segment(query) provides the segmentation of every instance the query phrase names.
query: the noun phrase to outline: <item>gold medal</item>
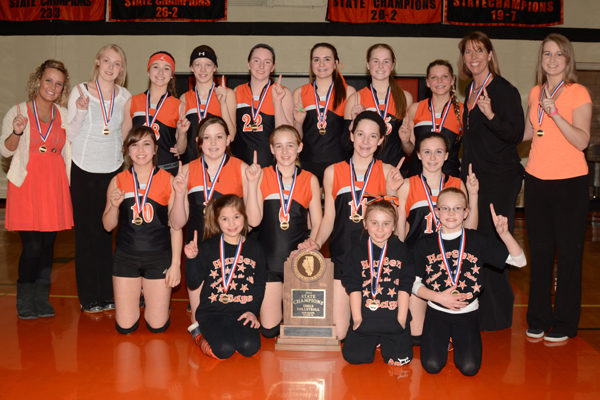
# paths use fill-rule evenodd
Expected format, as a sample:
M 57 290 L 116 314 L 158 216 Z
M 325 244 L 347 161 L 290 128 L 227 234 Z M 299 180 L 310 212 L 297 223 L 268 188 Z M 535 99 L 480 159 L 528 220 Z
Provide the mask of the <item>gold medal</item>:
M 256 122 L 252 122 L 251 127 L 252 131 L 254 132 L 258 131 L 258 124 L 257 126 Z
M 374 299 L 367 307 L 372 311 L 376 311 L 379 307 L 379 305 Z
M 46 145 L 43 145 L 39 147 L 40 154 L 41 153 L 45 153 L 47 152 L 47 148 Z
M 220 302 L 224 304 L 228 304 L 231 300 L 231 299 L 230 295 L 226 294 L 221 294 L 219 300 Z
M 290 224 L 288 223 L 290 222 L 284 221 L 282 222 L 280 222 L 280 227 L 282 230 L 286 230 L 289 229 Z
M 321 135 L 325 135 L 326 133 L 326 128 L 320 128 L 319 130 L 319 134 Z
M 354 213 L 356 214 L 352 215 L 351 220 L 355 223 L 360 223 L 362 219 L 362 218 L 358 213 Z
M 538 137 L 540 137 L 544 136 L 544 132 L 545 133 L 541 128 L 539 129 L 538 129 L 536 133 Z
M 139 214 L 138 216 L 134 218 L 134 223 L 139 226 L 140 225 L 142 225 L 143 221 L 143 219 Z
M 461 295 L 461 293 L 457 290 L 456 289 L 452 291 L 451 294 L 457 296 Z
M 108 127 L 104 127 L 103 131 L 101 132 L 106 136 L 108 136 L 110 133 L 110 129 Z

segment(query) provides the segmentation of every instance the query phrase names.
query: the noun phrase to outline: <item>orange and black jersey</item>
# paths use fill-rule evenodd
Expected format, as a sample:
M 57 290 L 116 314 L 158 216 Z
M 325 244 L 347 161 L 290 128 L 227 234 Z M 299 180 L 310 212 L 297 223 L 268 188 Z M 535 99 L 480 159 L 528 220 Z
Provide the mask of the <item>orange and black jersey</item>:
M 263 168 L 263 176 L 261 184 L 261 190 L 263 198 L 263 217 L 258 234 L 258 239 L 264 249 L 267 262 L 267 269 L 274 272 L 283 273 L 283 264 L 293 250 L 297 250 L 298 244 L 309 238 L 307 222 L 309 205 L 313 195 L 311 185 L 311 179 L 313 175 L 309 172 L 298 168 L 294 191 L 289 216 L 289 228 L 285 230 L 281 229 L 280 224 L 285 221 L 282 210 L 275 166 Z M 284 195 L 287 199 L 289 195 L 290 185 L 284 185 Z
M 238 316 L 249 310 L 258 317 L 264 295 L 267 274 L 263 249 L 257 241 L 249 238 L 243 242 L 241 253 L 229 287 L 226 293 L 224 289 L 220 257 L 220 233 L 201 242 L 198 247 L 198 257 L 186 260 L 185 276 L 188 287 L 192 290 L 197 289 L 204 282 L 200 294 L 200 304 L 196 311 L 196 319 L 200 320 L 208 314 L 220 313 Z M 237 245 L 232 245 L 225 242 L 225 265 L 227 275 L 231 271 L 235 257 Z M 227 304 L 220 301 L 221 294 L 228 294 L 231 299 Z
M 364 184 L 364 176 L 356 176 L 357 182 L 353 185 L 351 181 L 350 168 L 349 161 L 344 161 L 334 164 L 334 176 L 332 188 L 332 195 L 334 199 L 336 214 L 334 222 L 334 226 L 329 246 L 332 259 L 340 265 L 352 247 L 350 239 L 352 232 L 359 231 L 363 229 L 362 217 L 366 208 L 366 204 L 367 198 L 365 197 L 357 210 L 352 210 L 352 195 L 350 191 L 353 189 L 358 197 Z M 386 184 L 385 175 L 383 169 L 383 164 L 381 160 L 376 160 L 372 168 L 368 184 L 365 193 L 374 196 L 386 195 Z M 361 218 L 358 222 L 353 222 L 351 218 L 355 212 L 359 214 Z
M 405 206 L 405 210 L 408 222 L 410 227 L 404 242 L 412 249 L 416 243 L 423 235 L 436 232 L 435 221 L 434 217 L 431 213 L 427 200 L 427 196 L 419 174 L 419 176 L 413 176 L 409 178 L 409 191 Z M 462 181 L 458 178 L 444 175 L 444 179 L 443 188 L 450 187 L 454 187 L 460 189 Z M 439 193 L 439 186 L 433 187 L 430 186 L 431 199 L 435 207 Z
M 257 126 L 256 132 L 252 130 L 253 117 L 252 116 L 252 103 L 256 109 L 258 107 L 260 99 L 253 97 L 249 82 L 248 84 L 239 85 L 236 89 L 236 96 L 237 106 L 236 117 L 237 131 L 235 139 L 232 144 L 232 150 L 234 155 L 250 165 L 253 163 L 253 156 L 255 149 L 257 152 L 258 164 L 263 168 L 273 164 L 273 156 L 270 150 L 269 138 L 275 127 L 275 114 L 272 96 L 273 85 L 271 84 L 268 89 L 259 113 L 255 122 Z
M 178 165 L 179 159 L 169 150 L 176 145 L 176 136 L 177 124 L 179 117 L 180 100 L 172 96 L 168 96 L 164 102 L 157 118 L 154 123 L 153 129 L 156 135 L 158 148 L 158 165 L 165 168 L 168 172 L 175 176 L 178 170 Z M 142 126 L 146 124 L 146 111 L 147 91 L 132 97 L 130 111 L 132 119 L 132 127 Z M 155 114 L 156 108 L 150 108 L 150 121 Z
M 460 132 L 460 125 L 458 120 L 454 111 L 454 107 L 451 105 L 441 133 L 445 134 L 448 140 L 449 152 L 448 158 L 444 164 L 442 170 L 444 174 L 458 177 L 460 173 L 460 167 L 459 154 L 461 141 L 455 143 Z M 433 130 L 431 118 L 431 109 L 429 103 L 430 99 L 419 101 L 416 113 L 414 117 L 414 125 L 415 145 L 417 146 L 422 136 Z M 415 147 L 415 152 L 411 158 L 409 166 L 408 176 L 412 176 L 419 175 L 423 169 L 421 161 L 417 157 Z M 438 127 L 442 120 L 441 110 L 436 110 L 436 124 Z M 458 105 L 462 116 L 464 104 Z
M 183 164 L 186 164 L 198 158 L 197 145 L 196 141 L 198 126 L 200 121 L 197 108 L 197 99 L 195 90 L 193 89 L 185 93 L 185 116 L 190 122 L 190 126 L 187 132 L 187 145 L 186 152 L 181 155 Z M 206 99 L 202 99 L 200 106 L 202 113 L 205 109 L 206 111 L 204 118 L 211 116 L 221 116 L 221 108 L 215 92 L 217 90 L 213 90 L 209 105 L 206 104 Z
M 189 211 L 189 218 L 187 226 L 187 238 L 186 242 L 193 240 L 195 229 L 198 233 L 198 237 L 202 238 L 204 229 L 205 191 L 205 186 L 201 157 L 189 163 L 188 193 Z M 209 182 L 207 190 L 216 185 L 211 199 L 215 200 L 226 194 L 234 194 L 243 199 L 243 182 L 241 172 L 241 161 L 237 158 L 226 155 L 226 159 L 221 171 L 219 178 L 216 182 Z M 208 165 L 204 166 L 208 169 Z
M 335 91 L 332 90 L 326 116 L 325 125 L 326 133 L 322 136 L 317 125 L 319 122 L 317 108 L 315 103 L 314 86 L 309 83 L 301 87 L 301 100 L 306 112 L 306 116 L 303 125 L 303 148 L 300 154 L 300 160 L 309 162 L 320 163 L 327 163 L 332 164 L 349 158 L 349 154 L 340 146 L 340 142 L 344 129 L 344 109 L 347 101 L 345 99 L 337 108 L 333 109 L 333 101 L 335 97 Z M 326 103 L 326 96 L 319 96 L 319 107 L 322 113 Z
M 465 229 L 465 245 L 461 270 L 457 283 L 457 290 L 462 294 L 467 294 L 466 302 L 471 303 L 477 299 L 483 290 L 481 276 L 484 272 L 483 267 L 486 263 L 498 268 L 504 268 L 509 254 L 505 244 L 495 237 L 475 230 Z M 416 275 L 422 278 L 422 283 L 429 289 L 439 293 L 451 287 L 450 279 L 445 268 L 438 242 L 438 234 L 428 234 L 419 240 L 413 250 L 416 271 Z M 455 273 L 458 266 L 458 261 L 461 236 L 453 239 L 443 241 L 446 254 L 451 272 Z M 434 303 L 438 306 L 443 308 L 442 304 Z
M 381 160 L 385 163 L 396 166 L 402 158 L 406 156 L 402 148 L 402 143 L 399 136 L 399 130 L 404 118 L 394 115 L 395 109 L 395 103 L 393 97 L 390 95 L 388 106 L 388 111 L 385 120 L 387 129 L 386 134 L 386 138 L 382 149 L 377 153 L 376 158 Z M 379 104 L 375 104 L 369 85 L 359 91 L 361 104 L 369 111 L 375 111 L 378 109 L 383 112 L 385 108 L 384 101 L 379 100 Z M 404 166 L 402 169 L 405 170 Z
M 141 225 L 134 224 L 134 220 L 138 216 L 135 198 L 135 190 L 131 168 L 117 175 L 117 187 L 125 192 L 124 199 L 119 207 L 119 227 L 116 238 L 116 247 L 131 254 L 160 254 L 171 249 L 170 231 L 168 217 L 168 204 L 172 189 L 170 180 L 171 176 L 168 172 L 158 168 L 154 169 L 153 179 L 142 214 L 143 221 Z M 141 187 L 138 194 L 140 205 L 146 189 L 145 184 L 140 182 Z
M 363 324 L 367 323 L 367 328 L 371 327 L 377 330 L 373 333 L 385 334 L 397 331 L 398 317 L 398 292 L 403 291 L 411 295 L 412 288 L 415 278 L 415 272 L 412 251 L 393 234 L 388 240 L 386 252 L 378 285 L 372 285 L 368 254 L 369 238 L 368 234 L 355 233 L 352 243 L 354 244 L 343 264 L 343 269 L 342 283 L 347 293 L 361 292 L 361 312 L 363 319 Z M 374 271 L 376 276 L 382 249 L 376 245 L 373 245 L 373 257 Z M 371 302 L 375 302 L 379 307 L 373 311 L 367 307 Z M 376 293 L 373 298 L 372 291 Z M 371 325 L 372 321 L 377 324 Z

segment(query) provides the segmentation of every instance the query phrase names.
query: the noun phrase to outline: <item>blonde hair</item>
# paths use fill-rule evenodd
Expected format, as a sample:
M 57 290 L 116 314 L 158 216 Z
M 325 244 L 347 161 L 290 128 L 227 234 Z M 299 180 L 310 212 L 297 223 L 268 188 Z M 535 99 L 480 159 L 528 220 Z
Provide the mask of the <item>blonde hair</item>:
M 109 44 L 102 47 L 98 52 L 95 58 L 92 70 L 92 80 L 96 80 L 99 75 L 99 63 L 103 53 L 107 50 L 112 50 L 119 54 L 121 58 L 122 62 L 122 68 L 118 76 L 115 80 L 116 85 L 123 86 L 126 79 L 127 67 L 127 61 L 126 56 L 122 48 L 115 44 Z
M 437 199 L 436 203 L 439 203 L 442 196 L 449 194 L 456 194 L 462 197 L 465 202 L 465 205 L 468 209 L 469 205 L 468 199 L 466 195 L 461 189 L 454 187 L 446 187 L 439 193 Z
M 244 203 L 242 199 L 236 195 L 232 194 L 226 194 L 215 200 L 214 199 L 209 202 L 206 208 L 204 231 L 203 240 L 205 240 L 211 237 L 222 233 L 218 221 L 222 209 L 228 207 L 232 207 L 244 217 L 244 226 L 241 233 L 245 237 L 248 232 L 248 220 Z
M 539 51 L 535 77 L 537 85 L 542 86 L 547 82 L 547 75 L 542 66 L 542 60 L 545 44 L 551 41 L 555 42 L 558 46 L 562 54 L 565 59 L 566 65 L 564 72 L 564 77 L 563 79 L 565 84 L 569 84 L 578 83 L 578 79 L 576 73 L 576 67 L 574 50 L 572 44 L 565 36 L 555 33 L 551 33 L 541 43 Z
M 473 75 L 467 67 L 465 62 L 464 55 L 466 48 L 469 43 L 473 45 L 476 49 L 484 48 L 487 52 L 492 54 L 491 60 L 488 64 L 489 71 L 491 72 L 493 77 L 501 75 L 497 58 L 496 53 L 489 37 L 484 33 L 477 30 L 466 35 L 460 42 L 458 46 L 460 51 L 458 65 L 460 78 L 465 80 L 473 78 Z
M 70 84 L 68 71 L 62 62 L 52 59 L 50 59 L 43 62 L 29 77 L 26 89 L 28 93 L 29 100 L 33 100 L 37 97 L 41 83 L 41 78 L 47 69 L 56 69 L 64 75 L 63 87 L 61 93 L 55 102 L 62 106 L 66 106 L 70 90 Z

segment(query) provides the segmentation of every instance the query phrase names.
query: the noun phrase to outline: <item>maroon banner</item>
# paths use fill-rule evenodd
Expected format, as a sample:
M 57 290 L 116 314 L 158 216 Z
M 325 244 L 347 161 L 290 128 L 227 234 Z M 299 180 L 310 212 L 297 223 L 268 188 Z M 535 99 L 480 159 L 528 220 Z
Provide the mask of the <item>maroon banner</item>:
M 9 21 L 28 21 L 51 20 L 82 21 L 97 21 L 105 19 L 105 1 L 99 0 L 2 0 L 0 3 L 0 20 Z
M 445 0 L 445 22 L 449 24 L 460 25 L 509 26 L 539 27 L 563 24 L 563 0 Z
M 203 22 L 227 20 L 227 0 L 110 0 L 109 5 L 110 21 L 186 21 Z
M 441 8 L 442 0 L 328 0 L 327 20 L 334 22 L 359 23 L 391 23 L 414 24 L 428 24 L 441 22 Z

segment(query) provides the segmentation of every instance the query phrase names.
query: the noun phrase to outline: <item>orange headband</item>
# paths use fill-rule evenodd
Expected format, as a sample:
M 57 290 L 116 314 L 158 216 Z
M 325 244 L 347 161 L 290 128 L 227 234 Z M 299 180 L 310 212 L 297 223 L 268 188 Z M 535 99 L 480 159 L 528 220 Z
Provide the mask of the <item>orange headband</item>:
M 175 62 L 172 57 L 165 53 L 158 53 L 154 55 L 149 59 L 147 70 L 148 69 L 149 70 L 152 63 L 158 60 L 161 60 L 166 62 L 170 65 L 173 72 L 174 74 L 175 70 Z

